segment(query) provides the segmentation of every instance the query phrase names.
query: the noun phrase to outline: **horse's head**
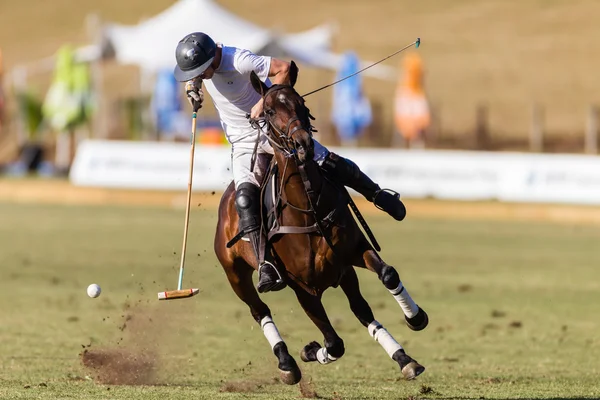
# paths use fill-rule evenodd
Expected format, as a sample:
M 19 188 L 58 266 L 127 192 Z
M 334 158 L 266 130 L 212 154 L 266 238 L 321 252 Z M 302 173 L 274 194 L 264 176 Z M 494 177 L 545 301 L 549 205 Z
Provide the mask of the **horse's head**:
M 295 155 L 299 164 L 312 159 L 314 154 L 314 143 L 312 139 L 312 128 L 310 123 L 311 115 L 304 103 L 304 99 L 293 89 L 297 79 L 298 71 L 296 64 L 292 61 L 288 75 L 289 81 L 283 85 L 274 85 L 270 87 L 260 80 L 254 72 L 251 73 L 251 82 L 255 90 L 264 97 L 264 119 L 268 126 L 268 134 L 276 150 L 282 151 L 289 155 Z

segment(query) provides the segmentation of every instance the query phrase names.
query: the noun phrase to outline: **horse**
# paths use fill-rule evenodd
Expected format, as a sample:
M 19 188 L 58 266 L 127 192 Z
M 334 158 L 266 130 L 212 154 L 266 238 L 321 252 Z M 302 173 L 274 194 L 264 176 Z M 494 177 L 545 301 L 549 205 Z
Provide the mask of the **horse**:
M 316 341 L 309 342 L 300 352 L 301 361 L 329 364 L 341 358 L 345 351 L 344 343 L 331 324 L 322 303 L 322 294 L 327 288 L 340 286 L 348 299 L 351 310 L 359 321 L 399 366 L 404 379 L 414 379 L 426 369 L 407 354 L 403 348 L 375 318 L 369 305 L 360 292 L 358 279 L 354 266 L 368 269 L 376 274 L 401 307 L 406 323 L 411 330 L 423 330 L 428 324 L 428 316 L 412 299 L 403 285 L 395 268 L 385 263 L 361 231 L 348 207 L 349 196 L 347 191 L 324 173 L 313 159 L 312 117 L 302 98 L 294 89 L 299 69 L 292 60 L 286 84 L 268 87 L 253 71 L 250 78 L 253 88 L 262 96 L 264 103 L 264 115 L 261 119 L 274 150 L 273 160 L 279 170 L 273 185 L 280 189 L 275 206 L 278 229 L 271 231 L 268 249 L 281 269 L 286 271 L 288 285 L 294 292 L 301 307 L 323 335 L 323 345 Z M 290 385 L 297 384 L 301 378 L 301 371 L 280 335 L 267 305 L 261 299 L 252 282 L 252 275 L 258 263 L 250 244 L 242 239 L 227 247 L 228 240 L 238 235 L 238 217 L 235 206 L 235 189 L 233 181 L 225 191 L 220 201 L 214 247 L 218 259 L 234 292 L 249 308 L 252 316 L 260 326 L 277 359 L 281 381 Z

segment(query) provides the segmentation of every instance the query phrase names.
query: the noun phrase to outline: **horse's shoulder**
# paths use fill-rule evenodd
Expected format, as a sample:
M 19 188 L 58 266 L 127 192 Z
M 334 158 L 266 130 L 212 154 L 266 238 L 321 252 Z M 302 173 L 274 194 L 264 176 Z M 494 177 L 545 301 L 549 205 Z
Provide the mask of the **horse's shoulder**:
M 222 210 L 226 210 L 229 203 L 234 200 L 235 194 L 235 186 L 233 180 L 227 187 L 223 193 L 223 194 L 220 201 L 219 208 Z M 212 192 L 213 196 L 216 192 Z

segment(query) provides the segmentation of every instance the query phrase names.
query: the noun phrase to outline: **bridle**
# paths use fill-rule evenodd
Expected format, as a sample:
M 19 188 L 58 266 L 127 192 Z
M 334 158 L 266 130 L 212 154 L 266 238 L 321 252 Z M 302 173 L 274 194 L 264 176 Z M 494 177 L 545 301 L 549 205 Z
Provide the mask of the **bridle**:
M 301 118 L 296 115 L 288 120 L 283 130 L 276 125 L 272 119 L 274 115 L 265 112 L 263 117 L 249 120 L 252 127 L 258 130 L 263 130 L 266 126 L 266 136 L 272 146 L 283 152 L 286 157 L 297 157 L 297 143 L 294 139 L 294 134 L 298 131 L 302 130 L 308 133 L 311 139 L 315 130 L 310 123 L 303 122 Z M 268 95 L 274 95 L 273 93 L 286 88 L 291 88 L 291 86 L 283 85 L 273 85 L 263 94 L 263 99 L 266 99 Z M 310 112 L 306 108 L 307 119 L 311 118 Z M 292 126 L 297 121 L 300 123 Z M 279 138 L 276 141 L 275 137 Z
M 286 200 L 285 204 L 299 212 L 311 215 L 315 221 L 313 225 L 305 227 L 286 227 L 287 232 L 303 233 L 319 232 L 335 255 L 335 249 L 331 239 L 327 234 L 324 223 L 328 225 L 334 220 L 337 208 L 332 209 L 322 220 L 317 213 L 317 208 L 321 195 L 313 190 L 311 182 L 305 169 L 305 164 L 299 160 L 294 134 L 301 129 L 307 132 L 312 140 L 312 134 L 315 130 L 309 121 L 312 117 L 308 108 L 304 106 L 307 122 L 303 122 L 296 111 L 296 115 L 288 120 L 284 130 L 278 128 L 272 119 L 275 114 L 264 113 L 262 118 L 249 119 L 252 127 L 258 130 L 266 129 L 266 136 L 271 145 L 285 154 L 285 162 L 282 168 L 281 177 L 285 176 L 291 159 L 295 162 L 302 180 L 309 208 L 305 209 L 294 205 Z M 290 85 L 272 85 L 263 95 L 263 100 L 274 93 L 285 88 L 290 88 L 295 91 Z M 251 164 L 252 171 L 256 158 L 260 132 L 259 130 Z M 285 179 L 281 179 L 277 204 L 281 200 L 281 196 L 284 192 Z M 292 127 L 295 122 L 299 123 Z

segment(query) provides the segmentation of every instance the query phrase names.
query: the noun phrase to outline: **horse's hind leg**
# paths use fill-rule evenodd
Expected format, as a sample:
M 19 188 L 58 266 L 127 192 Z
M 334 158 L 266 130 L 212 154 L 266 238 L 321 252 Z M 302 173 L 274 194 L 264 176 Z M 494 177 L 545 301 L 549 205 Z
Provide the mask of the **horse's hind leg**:
M 416 304 L 404 286 L 395 268 L 385 263 L 373 249 L 369 247 L 370 248 L 362 253 L 362 258 L 356 265 L 366 268 L 376 273 L 381 281 L 401 307 L 405 316 L 405 321 L 409 328 L 415 331 L 423 330 L 428 324 L 428 317 L 425 311 Z
M 289 285 L 294 289 L 299 302 L 307 315 L 322 333 L 324 338 L 324 348 L 316 341 L 311 342 L 305 346 L 301 352 L 301 359 L 305 362 L 312 362 L 317 361 L 321 364 L 328 364 L 333 362 L 342 357 L 345 351 L 343 340 L 337 334 L 329 320 L 321 300 L 321 296 L 313 296 L 294 284 Z
M 340 286 L 348 298 L 351 309 L 363 326 L 367 327 L 369 333 L 384 349 L 393 360 L 397 362 L 405 379 L 413 379 L 424 372 L 425 368 L 405 353 L 404 349 L 380 323 L 376 321 L 370 307 L 362 295 L 360 291 L 358 280 L 355 269 L 349 269 L 341 280 Z
M 259 324 L 274 353 L 277 357 L 281 380 L 285 383 L 291 385 L 297 384 L 301 379 L 301 372 L 294 358 L 289 354 L 288 349 L 279 332 L 271 316 L 269 308 L 260 298 L 252 282 L 252 275 L 253 269 L 244 262 L 238 262 L 233 264 L 230 268 L 225 268 L 228 279 L 233 289 L 239 298 L 249 306 L 252 316 Z

